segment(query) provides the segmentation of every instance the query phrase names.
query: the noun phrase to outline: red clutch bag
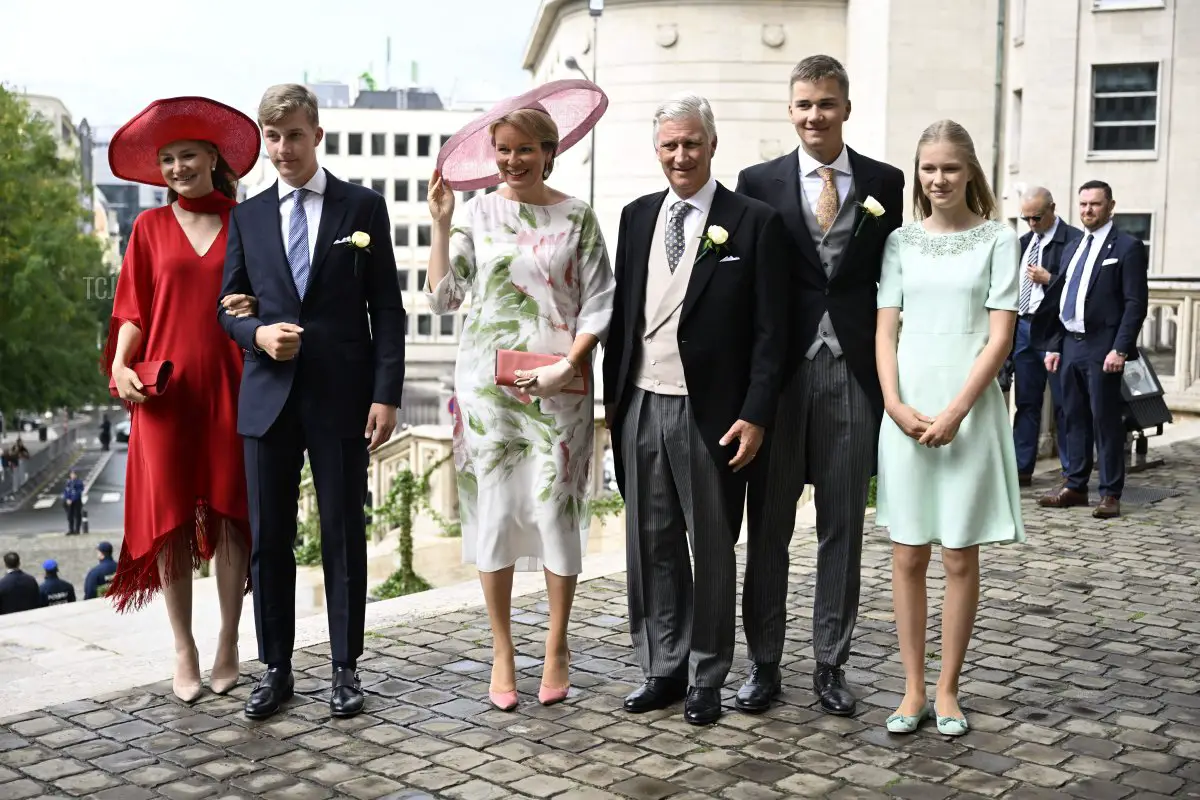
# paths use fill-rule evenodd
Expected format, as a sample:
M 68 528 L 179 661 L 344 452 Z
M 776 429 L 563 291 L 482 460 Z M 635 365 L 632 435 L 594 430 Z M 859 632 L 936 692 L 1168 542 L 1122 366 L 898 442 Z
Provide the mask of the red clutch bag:
M 515 387 L 517 379 L 516 370 L 530 370 L 562 361 L 563 356 L 508 350 L 496 350 L 495 384 L 500 386 Z M 587 374 L 577 371 L 576 376 L 562 391 L 566 393 L 581 395 L 587 394 L 589 387 Z
M 173 363 L 169 360 L 140 362 L 130 365 L 143 385 L 142 393 L 148 397 L 162 395 L 166 389 L 173 371 Z M 111 397 L 120 397 L 114 378 L 110 378 L 109 389 Z

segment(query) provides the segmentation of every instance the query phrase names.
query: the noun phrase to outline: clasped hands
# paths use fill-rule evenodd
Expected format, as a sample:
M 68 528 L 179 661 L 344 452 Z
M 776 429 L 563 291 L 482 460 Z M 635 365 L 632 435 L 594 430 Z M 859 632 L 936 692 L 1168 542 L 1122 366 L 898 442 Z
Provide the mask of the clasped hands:
M 517 388 L 531 396 L 543 398 L 553 397 L 561 392 L 576 376 L 576 368 L 568 359 L 564 358 L 556 362 L 530 370 L 516 370 L 514 373 L 517 379 L 515 383 Z
M 923 446 L 937 448 L 949 444 L 955 437 L 963 418 L 948 408 L 934 418 L 928 417 L 907 405 L 898 402 L 886 408 L 888 414 L 902 431 Z

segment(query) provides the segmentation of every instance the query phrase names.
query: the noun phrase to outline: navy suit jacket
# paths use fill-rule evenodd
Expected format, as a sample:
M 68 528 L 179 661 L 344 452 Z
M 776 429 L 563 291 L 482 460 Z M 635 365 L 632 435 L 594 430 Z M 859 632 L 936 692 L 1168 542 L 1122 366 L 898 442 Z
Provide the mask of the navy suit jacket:
M 239 398 L 238 433 L 259 438 L 271 427 L 292 391 L 298 389 L 301 415 L 339 437 L 363 436 L 371 403 L 400 407 L 404 374 L 405 314 L 391 241 L 391 227 L 384 197 L 366 188 L 342 181 L 326 171 L 328 179 L 305 298 L 301 301 L 293 280 L 282 238 L 277 184 L 235 207 L 230 218 L 221 298 L 238 292 L 257 298 L 257 315 L 238 319 L 226 314 L 218 301 L 217 313 L 221 325 L 244 350 L 245 361 Z M 261 325 L 291 322 L 303 328 L 299 353 L 293 360 L 278 362 L 254 346 L 255 332 Z M 335 242 L 360 231 L 370 234 L 369 252 Z
M 1083 231 L 1069 224 L 1060 217 L 1058 225 L 1052 238 L 1042 243 L 1041 266 L 1051 274 L 1051 282 L 1069 267 L 1070 261 L 1084 235 Z M 1025 271 L 1024 258 L 1033 234 L 1031 230 L 1020 238 L 1022 264 L 1020 270 Z M 1047 293 L 1050 284 L 1042 287 Z
M 1088 355 L 1091 359 L 1101 361 L 1112 351 L 1125 353 L 1130 360 L 1138 358 L 1136 343 L 1148 309 L 1148 266 L 1145 246 L 1142 241 L 1117 229 L 1114 224 L 1104 242 L 1092 244 L 1099 249 L 1086 291 L 1084 306 L 1084 328 L 1087 334 Z M 1036 345 L 1048 352 L 1061 353 L 1062 341 L 1066 334 L 1060 318 L 1060 301 L 1066 286 L 1067 272 L 1075 250 L 1063 254 L 1061 269 L 1048 286 L 1045 297 L 1035 316 L 1032 334 Z

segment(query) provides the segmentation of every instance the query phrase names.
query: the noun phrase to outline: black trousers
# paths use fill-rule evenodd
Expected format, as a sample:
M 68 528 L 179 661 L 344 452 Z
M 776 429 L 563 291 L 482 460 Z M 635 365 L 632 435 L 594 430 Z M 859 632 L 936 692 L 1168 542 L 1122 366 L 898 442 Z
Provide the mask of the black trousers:
M 68 522 L 68 532 L 71 534 L 77 534 L 82 532 L 82 499 L 71 502 L 66 502 L 66 511 Z
M 1101 496 L 1121 497 L 1125 480 L 1125 458 L 1124 449 L 1126 434 L 1123 417 L 1122 372 L 1106 373 L 1103 369 L 1103 360 L 1091 356 L 1085 337 L 1068 332 L 1064 340 L 1059 369 L 1070 460 L 1066 486 L 1074 491 L 1087 492 L 1094 464 L 1093 453 L 1098 450 L 1099 460 L 1099 475 L 1098 488 Z
M 311 467 L 320 519 L 322 556 L 332 660 L 352 664 L 363 652 L 367 579 L 365 518 L 364 511 L 368 459 L 367 440 L 361 435 L 344 439 L 325 428 L 316 414 L 303 414 L 295 390 L 273 425 L 262 438 L 244 437 L 250 515 L 253 537 L 251 557 L 254 609 L 260 661 L 268 665 L 290 662 L 295 641 L 296 569 L 294 549 L 296 537 L 300 474 L 306 449 Z

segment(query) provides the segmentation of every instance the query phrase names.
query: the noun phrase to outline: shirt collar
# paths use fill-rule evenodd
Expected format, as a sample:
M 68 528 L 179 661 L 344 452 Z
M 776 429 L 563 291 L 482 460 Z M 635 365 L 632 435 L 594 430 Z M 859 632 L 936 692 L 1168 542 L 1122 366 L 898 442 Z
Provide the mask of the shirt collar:
M 717 184 L 715 177 L 710 177 L 709 181 L 694 195 L 686 200 L 692 207 L 701 211 L 705 217 L 709 213 L 716 190 Z M 681 199 L 672 187 L 668 191 L 665 205 L 668 210 Z
M 1053 239 L 1054 236 L 1061 221 L 1056 215 L 1055 220 L 1050 229 L 1049 229 L 1043 234 L 1039 235 L 1035 234 L 1035 238 L 1040 242 L 1045 242 Z
M 302 188 L 319 195 L 323 195 L 327 186 L 327 176 L 324 169 L 319 166 L 317 170 L 313 176 Z M 281 201 L 295 190 L 281 178 L 277 181 L 278 195 Z
M 1085 230 L 1085 239 L 1090 234 L 1093 238 L 1093 245 L 1097 245 L 1103 242 L 1108 236 L 1113 226 L 1113 220 L 1110 218 L 1108 222 L 1095 231 L 1091 232 Z
M 842 149 L 836 158 L 828 164 L 823 164 L 812 157 L 801 147 L 797 147 L 800 175 L 804 177 L 815 175 L 815 171 L 822 166 L 828 166 L 841 173 L 848 175 L 852 174 L 847 148 L 844 144 Z

